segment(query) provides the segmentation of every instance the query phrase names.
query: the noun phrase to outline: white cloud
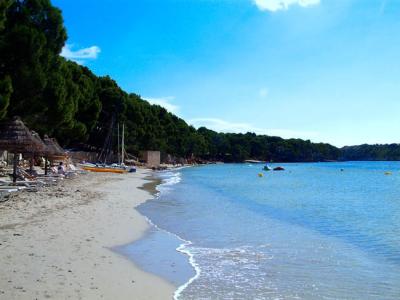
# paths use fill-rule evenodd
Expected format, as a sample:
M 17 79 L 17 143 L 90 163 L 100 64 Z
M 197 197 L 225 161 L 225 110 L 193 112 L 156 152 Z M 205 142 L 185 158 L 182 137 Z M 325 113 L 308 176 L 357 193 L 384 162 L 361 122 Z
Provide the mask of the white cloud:
M 261 10 L 264 11 L 269 10 L 267 11 L 275 12 L 281 10 L 286 10 L 292 5 L 298 5 L 304 7 L 320 4 L 320 0 L 253 0 L 255 5 Z
M 101 49 L 97 46 L 93 46 L 76 50 L 72 50 L 73 46 L 74 45 L 68 44 L 66 44 L 63 48 L 61 54 L 59 54 L 67 59 L 74 61 L 80 64 L 85 64 L 86 60 L 90 60 L 97 59 L 98 55 L 101 51 Z
M 163 107 L 170 112 L 175 114 L 179 112 L 179 106 L 176 105 L 171 103 L 171 101 L 175 99 L 175 97 L 169 96 L 170 97 L 151 98 L 142 98 L 145 100 L 149 102 L 150 104 L 162 106 Z
M 292 138 L 313 139 L 319 136 L 316 132 L 308 131 L 301 131 L 286 129 L 271 129 L 259 128 L 247 123 L 240 123 L 230 122 L 223 120 L 215 118 L 195 118 L 197 119 L 188 120 L 190 124 L 197 128 L 204 126 L 208 128 L 218 132 L 235 133 L 242 133 L 253 132 L 257 134 L 263 134 L 271 136 L 278 136 L 284 138 Z
M 229 132 L 233 133 L 248 132 L 250 131 L 253 132 L 255 128 L 249 124 L 245 123 L 240 123 L 228 122 L 220 119 L 214 118 L 195 118 L 197 119 L 188 120 L 190 124 L 196 127 L 199 127 L 204 126 L 210 129 L 220 132 Z

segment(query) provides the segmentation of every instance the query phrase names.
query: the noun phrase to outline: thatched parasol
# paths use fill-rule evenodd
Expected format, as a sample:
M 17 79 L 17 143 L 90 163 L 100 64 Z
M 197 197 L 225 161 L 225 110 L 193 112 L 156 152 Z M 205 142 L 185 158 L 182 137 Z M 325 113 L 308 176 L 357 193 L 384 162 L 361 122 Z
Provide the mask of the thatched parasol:
M 22 153 L 31 153 L 40 152 L 45 150 L 44 144 L 39 142 L 32 134 L 19 117 L 13 117 L 12 119 L 4 122 L 0 124 L 0 149 L 10 151 L 8 152 L 14 153 L 13 181 L 16 182 L 17 176 L 16 172 L 17 168 L 18 161 L 17 154 Z
M 27 153 L 40 152 L 46 149 L 45 148 L 44 144 L 39 141 L 25 125 L 19 117 L 15 117 L 10 120 L 4 122 L 0 124 L 0 149 L 8 151 L 14 153 Z
M 32 173 L 33 169 L 34 161 L 35 156 L 39 156 L 38 155 L 42 156 L 46 156 L 48 155 L 50 151 L 43 141 L 38 133 L 32 130 L 31 133 L 33 137 L 37 142 L 38 143 L 42 145 L 42 150 L 35 152 L 25 153 L 23 154 L 28 154 L 31 156 L 30 163 L 30 170 Z
M 45 169 L 45 173 L 47 176 L 47 158 L 58 159 L 60 158 L 63 159 L 67 157 L 67 155 L 63 148 L 59 145 L 56 139 L 48 137 L 46 134 L 43 139 L 43 141 L 47 148 L 46 158 Z
M 39 134 L 36 132 L 32 130 L 31 133 L 33 137 L 38 144 L 42 145 L 42 149 L 38 151 L 33 152 L 29 152 L 29 153 L 33 153 L 37 154 L 46 155 L 49 151 L 48 147 L 46 145 L 42 139 L 41 139 Z
M 61 157 L 65 158 L 67 155 L 63 148 L 62 148 L 54 138 L 50 138 L 46 135 L 45 134 L 43 141 L 46 146 L 48 150 L 48 156 L 53 157 Z

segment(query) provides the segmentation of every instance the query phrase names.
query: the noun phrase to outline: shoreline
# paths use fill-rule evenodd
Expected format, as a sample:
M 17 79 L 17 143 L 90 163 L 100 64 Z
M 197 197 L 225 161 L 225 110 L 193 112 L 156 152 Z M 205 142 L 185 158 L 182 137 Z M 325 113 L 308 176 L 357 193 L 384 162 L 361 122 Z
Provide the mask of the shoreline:
M 173 300 L 177 300 L 188 286 L 200 276 L 201 270 L 194 257 L 193 253 L 188 249 L 192 244 L 192 242 L 184 239 L 177 234 L 160 227 L 148 216 L 141 212 L 151 228 L 142 237 L 131 244 L 126 246 L 131 249 L 125 252 L 134 262 L 142 256 L 139 253 L 145 249 L 150 250 L 148 242 L 159 251 L 163 251 L 164 255 L 164 261 L 159 265 L 166 265 L 171 264 L 171 268 L 170 272 L 160 272 L 160 270 L 145 265 L 141 265 L 145 271 L 165 279 L 170 282 L 175 282 L 176 288 L 173 296 Z M 148 201 L 153 201 L 162 193 L 162 189 L 164 185 L 169 187 L 179 183 L 174 180 L 170 180 L 176 176 L 167 176 L 167 180 L 163 177 L 152 175 L 146 179 L 151 180 L 141 188 L 146 190 L 153 195 L 154 198 Z M 177 273 L 181 273 L 186 275 L 185 279 L 177 284 Z M 157 259 L 151 256 L 150 252 L 146 252 L 149 257 L 149 265 L 152 265 Z M 170 169 L 169 172 L 175 172 L 191 166 L 185 166 L 178 168 Z M 171 254 L 167 254 L 172 250 L 181 257 L 171 258 Z M 146 245 L 138 251 L 136 249 L 138 243 L 142 243 Z M 164 240 L 175 240 L 175 247 Z M 153 237 L 157 231 L 158 237 Z M 137 253 L 133 255 L 128 252 Z M 188 268 L 191 271 L 188 273 Z
M 2 204 L 0 208 L 0 250 L 2 254 L 0 261 L 2 269 L 0 276 L 0 296 L 9 299 L 53 298 L 60 299 L 114 298 L 119 299 L 172 299 L 176 287 L 165 280 L 142 270 L 133 262 L 113 249 L 121 245 L 132 243 L 143 237 L 150 226 L 145 218 L 134 208 L 152 197 L 149 191 L 144 185 L 153 183 L 147 177 L 150 172 L 139 169 L 137 173 L 121 176 L 113 174 L 88 174 L 72 180 L 66 180 L 55 187 L 45 189 L 36 193 L 24 193 Z

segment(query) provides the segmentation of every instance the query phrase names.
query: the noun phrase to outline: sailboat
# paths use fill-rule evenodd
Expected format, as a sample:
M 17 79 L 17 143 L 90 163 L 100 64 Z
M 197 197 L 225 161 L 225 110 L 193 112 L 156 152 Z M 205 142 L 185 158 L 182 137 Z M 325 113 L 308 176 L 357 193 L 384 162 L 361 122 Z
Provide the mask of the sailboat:
M 114 163 L 110 165 L 106 163 L 107 159 L 107 154 L 104 154 L 104 163 L 100 164 L 93 164 L 89 163 L 81 164 L 82 169 L 93 172 L 102 172 L 115 173 L 122 174 L 136 171 L 136 169 L 130 169 L 125 166 L 124 162 L 125 152 L 126 154 L 124 143 L 124 123 L 122 126 L 121 150 L 119 153 L 119 143 L 120 139 L 119 134 L 119 123 L 118 125 L 118 163 Z M 105 144 L 110 144 L 111 132 L 109 134 L 106 140 Z M 100 155 L 101 157 L 104 151 Z
M 272 167 L 270 167 L 267 163 L 263 168 L 264 171 L 269 171 L 273 170 Z

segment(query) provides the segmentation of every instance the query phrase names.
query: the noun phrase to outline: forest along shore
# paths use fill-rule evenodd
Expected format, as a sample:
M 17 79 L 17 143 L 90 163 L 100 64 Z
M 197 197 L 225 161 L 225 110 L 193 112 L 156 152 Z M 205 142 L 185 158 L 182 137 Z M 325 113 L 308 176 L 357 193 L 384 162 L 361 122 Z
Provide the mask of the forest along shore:
M 147 191 L 138 188 L 147 182 L 145 178 L 150 171 L 138 170 L 138 172 L 126 175 L 89 173 L 78 180 L 67 181 L 53 188 L 45 189 L 36 193 L 22 193 L 0 205 L 0 264 L 2 268 L 0 275 L 0 298 L 11 299 L 30 299 L 34 298 L 75 299 L 171 299 L 175 289 L 174 286 L 155 276 L 141 271 L 130 261 L 110 249 L 113 247 L 129 243 L 141 237 L 149 226 L 146 220 L 133 208 L 151 197 Z

